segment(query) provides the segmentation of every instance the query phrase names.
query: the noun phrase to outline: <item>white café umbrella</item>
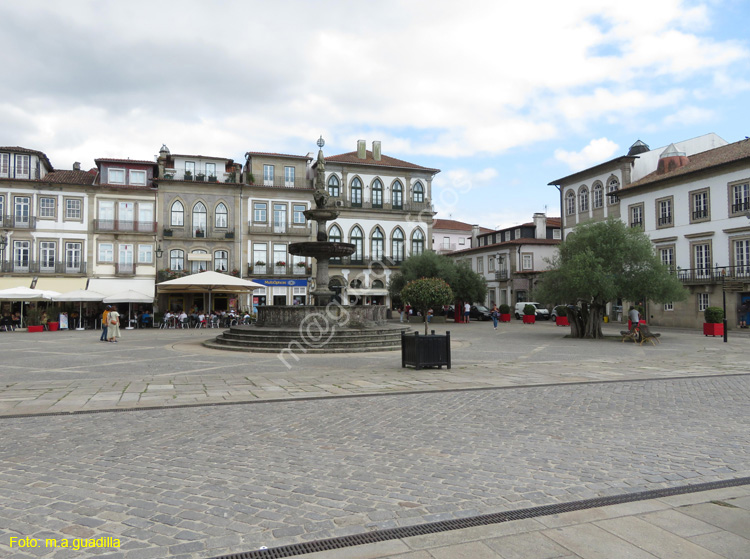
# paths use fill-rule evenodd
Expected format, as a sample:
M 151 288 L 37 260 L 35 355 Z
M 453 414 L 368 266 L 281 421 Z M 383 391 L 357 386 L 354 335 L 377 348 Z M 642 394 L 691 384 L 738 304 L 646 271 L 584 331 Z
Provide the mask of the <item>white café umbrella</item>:
M 79 324 L 77 330 L 84 330 L 81 326 L 82 314 L 82 302 L 102 302 L 106 295 L 93 291 L 85 290 L 76 290 L 57 295 L 57 296 L 52 299 L 57 302 L 79 302 Z
M 153 303 L 154 299 L 153 295 L 149 295 L 133 290 L 128 290 L 110 295 L 104 298 L 103 302 L 108 304 L 113 303 L 128 303 L 129 307 L 128 318 L 128 324 L 130 324 L 131 310 L 131 303 Z M 128 326 L 129 330 L 132 327 Z
M 60 293 L 53 291 L 34 289 L 22 286 L 1 290 L 0 291 L 0 300 L 13 301 L 51 301 L 56 296 Z M 23 325 L 23 305 L 21 305 L 21 322 Z
M 209 297 L 209 301 L 208 312 L 211 313 L 211 297 L 212 293 L 227 293 L 250 292 L 256 289 L 265 287 L 265 285 L 252 281 L 213 271 L 206 271 L 166 281 L 156 284 L 158 292 L 193 292 L 208 293 Z

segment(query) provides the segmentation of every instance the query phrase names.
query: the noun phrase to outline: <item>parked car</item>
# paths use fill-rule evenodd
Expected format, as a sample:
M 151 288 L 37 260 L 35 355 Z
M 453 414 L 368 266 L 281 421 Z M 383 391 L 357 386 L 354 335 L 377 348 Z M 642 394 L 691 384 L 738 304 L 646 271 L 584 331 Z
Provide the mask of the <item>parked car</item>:
M 551 317 L 550 313 L 548 309 L 537 302 L 518 302 L 515 306 L 514 313 L 515 317 L 520 320 L 524 313 L 524 307 L 527 305 L 533 305 L 536 309 L 536 318 L 539 319 L 549 320 Z
M 491 320 L 491 312 L 488 308 L 483 305 L 472 305 L 470 311 L 470 319 L 478 320 L 487 321 Z M 455 315 L 454 307 L 451 304 L 446 310 L 446 318 L 453 319 Z

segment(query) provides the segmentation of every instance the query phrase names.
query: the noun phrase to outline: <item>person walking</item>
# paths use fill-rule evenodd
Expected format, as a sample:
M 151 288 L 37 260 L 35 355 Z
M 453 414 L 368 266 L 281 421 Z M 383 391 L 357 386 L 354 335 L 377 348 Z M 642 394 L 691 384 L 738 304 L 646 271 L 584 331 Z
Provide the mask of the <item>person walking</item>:
M 117 307 L 115 304 L 110 311 L 108 315 L 108 334 L 110 343 L 117 343 L 117 338 L 121 337 L 120 330 L 120 316 L 117 311 Z
M 108 316 L 111 308 L 108 304 L 102 314 L 102 333 L 100 339 L 103 343 L 108 341 L 107 333 L 108 331 Z
M 499 310 L 496 304 L 493 304 L 493 306 L 491 310 L 491 316 L 493 321 L 494 327 L 496 331 L 498 326 Z
M 470 316 L 471 306 L 468 302 L 464 306 L 464 319 L 466 323 L 470 323 Z

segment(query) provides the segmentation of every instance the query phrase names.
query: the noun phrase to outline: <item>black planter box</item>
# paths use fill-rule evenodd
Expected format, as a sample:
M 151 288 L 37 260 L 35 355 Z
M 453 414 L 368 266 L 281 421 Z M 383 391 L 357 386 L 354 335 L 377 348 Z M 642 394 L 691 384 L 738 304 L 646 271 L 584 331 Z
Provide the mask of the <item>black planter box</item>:
M 444 364 L 449 370 L 451 366 L 450 337 L 450 331 L 443 335 L 435 335 L 434 329 L 430 335 L 420 335 L 417 333 L 407 335 L 403 331 L 401 338 L 402 367 L 413 366 L 418 370 L 424 367 L 436 367 L 441 368 Z
M 163 236 L 166 237 L 172 237 L 173 235 L 173 231 L 171 230 L 164 230 L 163 232 Z

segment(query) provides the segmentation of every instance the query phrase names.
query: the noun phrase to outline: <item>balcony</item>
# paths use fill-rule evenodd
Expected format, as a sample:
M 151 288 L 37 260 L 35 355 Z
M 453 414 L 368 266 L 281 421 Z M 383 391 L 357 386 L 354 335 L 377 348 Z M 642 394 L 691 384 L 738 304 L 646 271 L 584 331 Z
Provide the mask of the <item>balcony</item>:
M 692 216 L 693 220 L 697 220 L 708 219 L 709 215 L 708 210 L 706 209 L 700 209 L 702 210 L 697 210 L 692 212 Z
M 365 209 L 369 210 L 373 209 L 378 210 L 382 209 L 387 210 L 411 212 L 419 212 L 423 211 L 434 212 L 433 207 L 429 202 L 419 203 L 406 203 L 399 206 L 394 206 L 390 203 L 386 203 L 373 205 L 370 201 L 364 201 L 360 203 L 354 203 L 350 200 L 344 200 L 337 198 L 331 198 L 329 201 L 329 206 L 333 207 L 348 208 Z
M 632 228 L 639 227 L 643 227 L 643 223 L 642 219 L 633 219 L 635 220 L 631 221 L 630 226 Z
M 29 274 L 30 273 L 43 275 L 46 274 L 86 274 L 87 266 L 85 262 L 66 262 L 54 261 L 56 262 L 22 261 L 8 261 L 2 262 L 2 273 L 9 273 Z
M 31 230 L 36 229 L 36 224 L 37 218 L 34 216 L 7 215 L 2 217 L 2 229 L 22 229 Z
M 750 210 L 750 201 L 746 201 L 740 202 L 741 203 L 732 204 L 731 208 L 732 214 L 744 213 Z
M 166 169 L 162 178 L 165 180 L 170 180 L 194 182 L 225 183 L 235 182 L 236 177 L 234 172 L 226 172 L 215 170 L 212 171 L 199 168 L 193 172 L 187 172 L 184 168 L 176 169 Z
M 745 282 L 750 283 L 750 265 L 743 265 L 739 266 L 710 267 L 683 269 L 678 268 L 672 271 L 683 284 L 714 284 L 731 281 L 734 282 Z
M 297 266 L 296 263 L 284 262 L 283 265 L 275 264 L 258 265 L 254 264 L 248 265 L 248 275 L 255 276 L 287 276 L 291 275 L 300 276 L 306 276 L 310 274 L 310 267 L 306 262 L 304 266 Z
M 507 270 L 502 270 L 494 272 L 495 278 L 496 280 L 501 281 L 508 280 L 509 278 L 509 274 Z
M 261 177 L 257 178 L 251 177 L 252 180 L 251 185 L 258 186 L 262 186 L 274 188 L 301 189 L 309 189 L 313 188 L 312 182 L 304 177 L 296 177 L 292 180 L 287 180 L 282 176 L 276 176 L 265 178 Z
M 141 233 L 153 235 L 157 232 L 158 225 L 157 222 L 149 221 L 115 220 L 94 219 L 94 232 L 99 233 L 109 232 L 126 233 Z
M 671 216 L 660 217 L 658 220 L 658 226 L 662 227 L 663 226 L 671 225 L 672 223 L 672 216 L 670 215 Z
M 115 263 L 115 275 L 120 276 L 131 276 L 135 275 L 136 269 L 136 263 Z
M 275 223 L 270 225 L 267 223 L 256 223 L 250 222 L 248 225 L 248 234 L 255 235 L 271 235 L 282 234 L 292 236 L 310 237 L 312 234 L 312 229 L 310 221 L 304 224 L 290 223 Z
M 448 244 L 444 244 L 437 247 L 436 252 L 439 254 L 445 254 L 456 251 L 457 249 L 457 244 L 455 243 L 452 243 Z
M 162 233 L 163 237 L 183 240 L 190 239 L 204 239 L 210 241 L 217 241 L 232 240 L 236 237 L 234 229 L 224 228 L 217 228 L 209 227 L 206 229 L 194 229 L 183 227 L 173 227 L 171 228 L 165 228 Z

